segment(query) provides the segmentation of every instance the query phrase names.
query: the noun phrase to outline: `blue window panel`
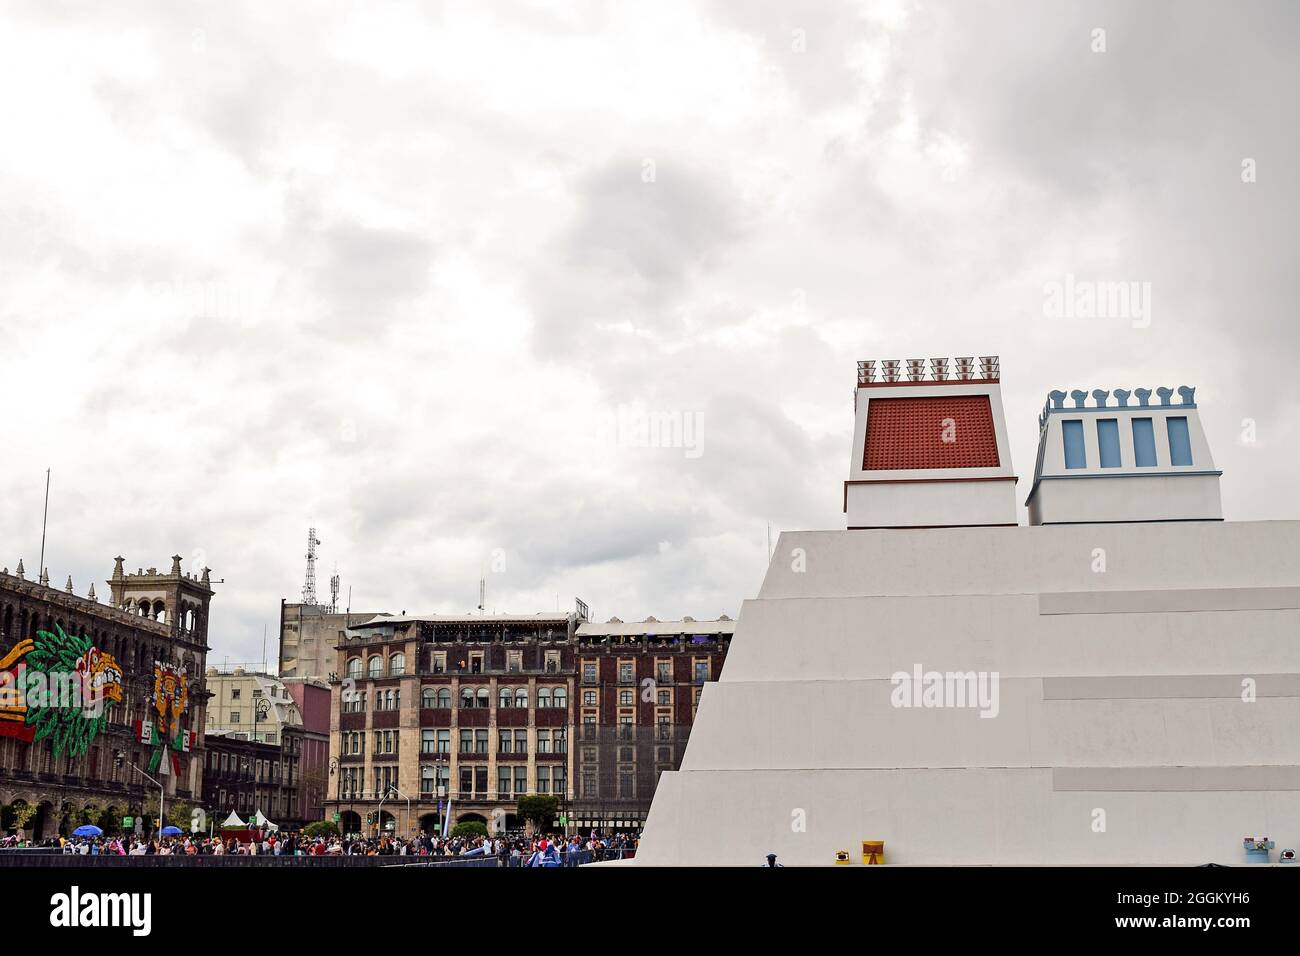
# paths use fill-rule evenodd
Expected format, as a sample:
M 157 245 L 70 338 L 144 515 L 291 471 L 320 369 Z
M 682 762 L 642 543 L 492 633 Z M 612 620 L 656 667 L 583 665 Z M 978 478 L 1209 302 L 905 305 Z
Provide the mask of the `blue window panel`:
M 1116 468 L 1121 466 L 1120 439 L 1117 419 L 1099 419 L 1097 425 L 1100 465 L 1104 468 Z
M 1154 467 L 1157 463 L 1152 418 L 1134 418 L 1132 422 L 1135 465 L 1139 467 Z
M 1066 420 L 1061 423 L 1064 444 L 1065 466 L 1068 469 L 1082 468 L 1086 467 L 1085 446 L 1083 424 L 1082 420 Z
M 1187 417 L 1167 417 L 1167 425 L 1170 448 L 1171 464 L 1175 466 L 1192 464 L 1192 456 L 1187 419 Z

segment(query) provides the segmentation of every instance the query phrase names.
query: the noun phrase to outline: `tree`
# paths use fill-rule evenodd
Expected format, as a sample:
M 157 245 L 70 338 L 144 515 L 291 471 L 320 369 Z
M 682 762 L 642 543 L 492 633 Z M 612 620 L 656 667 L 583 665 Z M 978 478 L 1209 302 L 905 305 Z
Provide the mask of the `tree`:
M 14 826 L 21 839 L 28 824 L 36 815 L 38 811 L 38 807 L 30 804 L 22 803 L 13 805 Z
M 338 827 L 331 821 L 317 821 L 304 826 L 303 833 L 307 838 L 325 837 L 338 835 L 339 831 Z
M 559 808 L 559 797 L 551 794 L 537 794 L 535 795 L 523 795 L 518 798 L 517 811 L 521 819 L 532 825 L 535 831 L 546 831 L 551 828 L 555 816 Z
M 484 837 L 488 835 L 487 827 L 484 823 L 477 821 L 465 821 L 455 825 L 450 832 L 450 837 L 461 837 L 465 838 Z
M 163 826 L 169 825 L 177 827 L 184 833 L 189 833 L 192 819 L 192 808 L 190 804 L 184 801 L 177 800 L 168 802 L 166 806 L 166 821 Z M 151 824 L 158 819 L 159 799 L 155 794 L 146 797 L 144 804 L 144 815 Z

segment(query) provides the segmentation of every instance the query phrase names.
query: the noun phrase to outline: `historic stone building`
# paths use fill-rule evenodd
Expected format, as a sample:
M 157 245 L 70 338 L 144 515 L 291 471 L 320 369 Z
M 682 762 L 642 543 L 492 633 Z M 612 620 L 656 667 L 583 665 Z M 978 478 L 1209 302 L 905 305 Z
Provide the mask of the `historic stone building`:
M 121 827 L 123 816 L 140 817 L 148 799 L 156 800 L 159 790 L 132 767 L 147 768 L 156 759 L 154 775 L 166 785 L 169 800 L 194 801 L 201 795 L 203 730 L 206 702 L 204 687 L 209 603 L 213 593 L 206 567 L 197 576 L 183 572 L 177 555 L 168 573 L 152 568 L 128 575 L 119 556 L 110 581 L 110 604 L 99 603 L 92 584 L 86 597 L 74 595 L 70 577 L 64 589 L 49 587 L 47 573 L 38 581 L 27 580 L 21 560 L 15 573 L 0 572 L 0 673 L 7 673 L 6 686 L 16 692 L 18 675 L 46 670 L 29 665 L 34 653 L 39 660 L 57 646 L 64 649 L 68 671 L 105 690 L 106 724 L 86 720 L 82 708 L 48 707 L 44 717 L 71 722 L 78 742 L 56 754 L 52 736 L 38 741 L 24 702 L 34 697 L 6 699 L 0 712 L 0 831 L 41 838 L 69 831 L 83 822 L 93 822 L 110 831 Z M 156 676 L 155 662 L 169 666 Z M 46 638 L 63 632 L 72 640 Z
M 589 624 L 575 613 L 530 615 L 380 616 L 347 629 L 339 645 L 332 684 L 331 791 L 326 813 L 337 812 L 344 832 L 435 830 L 449 810 L 452 822 L 480 821 L 494 830 L 515 830 L 517 799 L 524 794 L 555 794 L 570 826 L 639 830 L 661 771 L 678 767 L 702 681 L 717 679 L 733 624 L 730 620 Z M 580 727 L 580 753 L 572 744 Z

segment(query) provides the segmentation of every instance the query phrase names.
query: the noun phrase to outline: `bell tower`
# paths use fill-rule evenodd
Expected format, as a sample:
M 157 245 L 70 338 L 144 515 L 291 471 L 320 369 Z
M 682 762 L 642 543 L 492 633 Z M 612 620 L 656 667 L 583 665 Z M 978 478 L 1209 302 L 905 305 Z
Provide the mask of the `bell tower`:
M 210 570 L 204 567 L 198 576 L 183 572 L 180 555 L 173 555 L 170 571 L 162 573 L 156 568 L 140 569 L 134 574 L 124 573 L 124 557 L 117 556 L 112 577 L 108 581 L 113 606 L 139 616 L 148 618 L 167 625 L 173 640 L 183 640 L 207 647 L 208 609 L 213 592 L 210 586 Z

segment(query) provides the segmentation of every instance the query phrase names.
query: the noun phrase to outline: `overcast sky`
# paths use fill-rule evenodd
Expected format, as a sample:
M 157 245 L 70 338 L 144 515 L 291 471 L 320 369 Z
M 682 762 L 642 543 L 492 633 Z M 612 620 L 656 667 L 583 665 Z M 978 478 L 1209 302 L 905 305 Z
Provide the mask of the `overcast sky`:
M 53 580 L 100 591 L 118 553 L 129 567 L 209 564 L 218 580 L 210 633 L 214 663 L 258 660 L 265 623 L 273 656 L 279 599 L 300 597 L 308 525 L 318 526 L 322 591 L 336 563 L 355 610 L 466 612 L 486 571 L 489 608 L 531 613 L 586 599 L 599 619 L 734 615 L 764 573 L 767 529 L 842 528 L 856 359 L 998 354 L 1021 502 L 1033 475 L 1037 414 L 1049 389 L 1195 384 L 1230 520 L 1298 518 L 1297 259 L 1300 14 L 1292 3 L 454 3 L 10 3 L 0 13 L 0 372 L 5 406 L 0 451 L 0 565 L 37 572 L 45 468 L 53 468 L 47 561 Z M 1045 288 L 1066 278 L 1151 283 L 1147 318 L 1060 318 L 1045 314 Z M 639 414 L 684 426 L 649 448 L 636 427 Z

